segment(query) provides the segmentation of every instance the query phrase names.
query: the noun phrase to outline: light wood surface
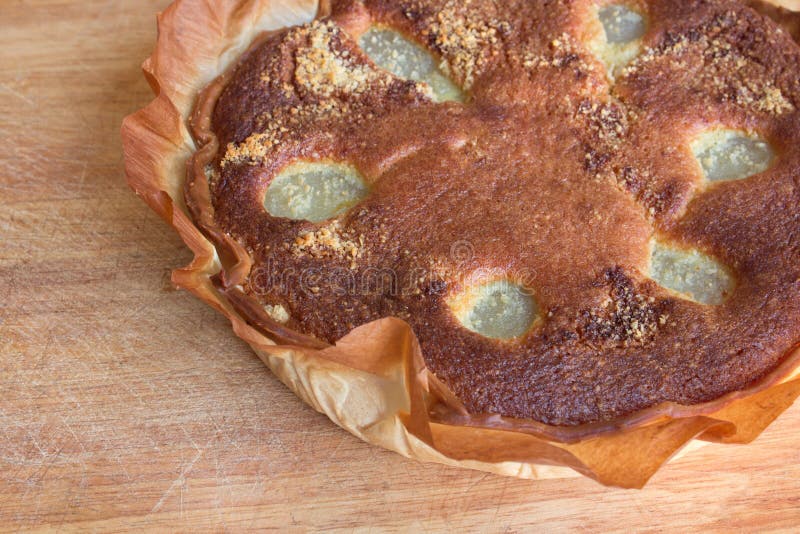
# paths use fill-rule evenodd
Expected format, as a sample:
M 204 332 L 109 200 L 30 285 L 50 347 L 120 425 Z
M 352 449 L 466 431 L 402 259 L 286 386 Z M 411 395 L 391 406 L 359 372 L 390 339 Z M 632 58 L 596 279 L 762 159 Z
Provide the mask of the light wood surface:
M 0 0 L 0 479 L 0 529 L 117 530 L 140 528 L 238 531 L 245 528 L 288 528 L 296 531 L 365 529 L 503 531 L 588 529 L 617 530 L 714 530 L 793 529 L 800 521 L 800 406 L 793 407 L 752 446 L 708 446 L 666 466 L 643 491 L 612 490 L 582 478 L 531 482 L 418 463 L 359 442 L 295 399 L 230 331 L 226 321 L 187 294 L 170 289 L 169 271 L 186 263 L 190 256 L 173 232 L 135 198 L 124 183 L 118 130 L 123 116 L 146 104 L 151 94 L 138 69 L 155 41 L 154 14 L 168 4 L 165 0 L 61 1 Z

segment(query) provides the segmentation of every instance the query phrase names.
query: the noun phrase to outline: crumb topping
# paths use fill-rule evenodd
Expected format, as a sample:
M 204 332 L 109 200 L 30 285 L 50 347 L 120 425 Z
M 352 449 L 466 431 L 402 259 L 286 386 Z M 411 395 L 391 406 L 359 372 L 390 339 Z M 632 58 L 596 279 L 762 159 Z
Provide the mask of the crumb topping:
M 613 149 L 618 149 L 625 138 L 628 132 L 630 122 L 636 118 L 634 113 L 626 106 L 619 101 L 603 102 L 584 100 L 578 105 L 577 112 L 578 117 L 587 120 L 590 130 L 599 141 Z
M 225 154 L 221 162 L 222 167 L 234 163 L 243 163 L 256 164 L 263 160 L 277 147 L 291 138 L 299 128 L 310 123 L 337 120 L 349 115 L 351 106 L 329 98 L 316 102 L 302 103 L 274 108 L 272 112 L 262 115 L 259 119 L 260 131 L 251 134 L 240 144 L 229 143 Z
M 326 258 L 335 258 L 349 260 L 351 269 L 355 269 L 357 265 L 357 260 L 362 257 L 365 244 L 365 238 L 362 234 L 355 240 L 349 239 L 344 236 L 339 221 L 334 221 L 319 229 L 301 234 L 291 243 L 287 243 L 287 247 L 295 256 L 309 256 L 317 259 Z
M 737 31 L 747 31 L 738 27 L 742 24 L 735 12 L 730 12 L 717 17 L 708 28 L 684 32 L 678 35 L 668 34 L 665 42 L 659 46 L 646 48 L 630 65 L 621 70 L 624 77 L 635 76 L 647 65 L 659 61 L 668 61 L 678 72 L 682 71 L 686 84 L 701 91 L 713 88 L 720 102 L 730 102 L 751 110 L 772 115 L 781 115 L 795 110 L 795 106 L 767 74 L 767 68 L 742 46 L 732 41 L 732 32 Z M 694 53 L 702 58 L 699 64 L 689 60 Z
M 667 324 L 669 316 L 666 312 L 666 301 L 658 301 L 653 297 L 638 292 L 632 280 L 619 267 L 606 271 L 602 283 L 609 288 L 609 296 L 602 308 L 584 312 L 583 335 L 592 342 L 608 342 L 625 345 L 632 343 L 641 344 L 652 340 L 659 328 Z
M 307 40 L 307 45 L 298 49 L 295 59 L 296 67 L 294 74 L 297 85 L 315 96 L 326 98 L 337 92 L 353 95 L 363 94 L 375 82 L 389 82 L 390 78 L 386 74 L 367 65 L 355 62 L 349 51 L 334 48 L 332 44 L 334 39 L 341 40 L 342 32 L 332 21 L 315 21 L 306 26 L 290 32 L 288 38 L 293 41 L 299 38 Z
M 448 0 L 435 15 L 429 29 L 433 43 L 444 58 L 441 67 L 443 71 L 459 80 L 465 89 L 470 89 L 480 71 L 487 63 L 488 59 L 499 54 L 500 36 L 511 32 L 511 25 L 506 21 L 496 18 L 487 20 L 484 11 L 475 8 L 473 0 Z
M 376 68 L 354 54 L 344 44 L 349 38 L 334 22 L 317 20 L 287 32 L 279 46 L 294 49 L 294 69 L 291 82 L 282 82 L 280 76 L 267 71 L 261 73 L 260 80 L 267 85 L 269 92 L 277 86 L 282 94 L 281 104 L 258 118 L 258 129 L 240 143 L 228 143 L 221 167 L 234 163 L 256 164 L 268 157 L 272 150 L 288 140 L 297 131 L 312 124 L 341 120 L 357 123 L 362 120 L 374 118 L 370 113 L 363 116 L 358 113 L 363 100 L 375 94 L 388 91 L 394 84 L 401 83 L 406 91 L 424 99 L 429 89 L 422 84 L 400 80 L 386 71 Z
M 525 50 L 522 54 L 522 64 L 527 69 L 534 69 L 548 67 L 559 68 L 572 67 L 580 72 L 592 72 L 596 70 L 596 66 L 592 63 L 586 61 L 583 56 L 583 48 L 571 35 L 564 33 L 559 37 L 552 40 L 549 44 L 548 54 L 545 54 L 538 50 Z

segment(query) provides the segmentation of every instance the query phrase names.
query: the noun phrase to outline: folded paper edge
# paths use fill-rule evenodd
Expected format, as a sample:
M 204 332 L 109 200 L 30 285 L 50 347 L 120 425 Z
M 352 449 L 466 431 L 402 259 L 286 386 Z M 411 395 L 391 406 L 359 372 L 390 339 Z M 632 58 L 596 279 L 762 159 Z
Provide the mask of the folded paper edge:
M 190 265 L 173 273 L 173 283 L 195 294 L 230 319 L 234 332 L 249 344 L 274 373 L 305 402 L 360 439 L 412 458 L 524 478 L 561 478 L 579 472 L 610 486 L 641 487 L 663 463 L 696 438 L 726 443 L 751 441 L 800 395 L 796 360 L 800 359 L 800 349 L 786 359 L 793 365 L 765 384 L 701 409 L 673 406 L 658 407 L 662 416 L 649 418 L 643 425 L 621 425 L 617 431 L 575 440 L 553 440 L 528 432 L 511 420 L 493 428 L 430 421 L 425 399 L 432 394 L 416 339 L 408 324 L 396 319 L 386 319 L 361 327 L 332 347 L 317 350 L 277 344 L 240 315 L 227 297 L 213 283 L 222 268 L 216 250 L 190 219 L 182 196 L 187 164 L 197 148 L 187 125 L 197 94 L 231 65 L 259 33 L 310 20 L 317 8 L 315 0 L 178 0 L 158 17 L 159 36 L 154 54 L 142 66 L 156 97 L 148 106 L 125 118 L 122 129 L 126 174 L 130 187 L 179 234 L 195 255 Z M 372 351 L 370 361 L 379 362 L 364 370 L 353 364 L 364 351 Z M 393 340 L 387 346 L 365 344 L 362 340 L 376 338 Z

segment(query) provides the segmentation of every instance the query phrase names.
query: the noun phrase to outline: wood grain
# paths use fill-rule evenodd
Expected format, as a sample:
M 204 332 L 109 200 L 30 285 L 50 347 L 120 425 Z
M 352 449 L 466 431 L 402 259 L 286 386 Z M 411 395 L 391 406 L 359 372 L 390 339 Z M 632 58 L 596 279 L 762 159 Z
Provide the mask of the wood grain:
M 1 0 L 0 9 L 0 373 L 0 530 L 38 529 L 113 531 L 138 528 L 236 531 L 247 528 L 348 531 L 359 528 L 413 530 L 523 531 L 538 525 L 553 530 L 720 530 L 791 529 L 800 523 L 800 406 L 795 406 L 751 446 L 708 446 L 668 465 L 643 491 L 611 490 L 583 478 L 530 482 L 417 463 L 361 443 L 306 407 L 276 381 L 219 316 L 184 293 L 171 290 L 167 273 L 190 258 L 175 234 L 132 195 L 124 183 L 118 129 L 123 116 L 148 102 L 151 94 L 138 69 L 155 39 L 154 14 L 168 3 L 163 0 L 68 1 L 64 0 Z

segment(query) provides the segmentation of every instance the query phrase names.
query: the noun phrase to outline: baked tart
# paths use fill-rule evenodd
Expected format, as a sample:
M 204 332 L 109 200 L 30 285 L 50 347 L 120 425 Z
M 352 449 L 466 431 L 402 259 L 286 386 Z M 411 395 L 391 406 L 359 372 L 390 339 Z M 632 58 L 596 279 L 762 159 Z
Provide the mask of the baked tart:
M 550 2 L 470 0 L 206 1 L 179 0 L 160 16 L 157 49 L 143 68 L 158 98 L 123 123 L 127 177 L 132 188 L 179 232 L 196 257 L 172 279 L 219 310 L 283 382 L 309 404 L 360 438 L 411 457 L 527 478 L 560 477 L 573 470 L 610 485 L 640 488 L 664 462 L 691 442 L 750 442 L 800 394 L 800 46 L 793 40 L 794 6 L 726 0 L 567 0 Z

